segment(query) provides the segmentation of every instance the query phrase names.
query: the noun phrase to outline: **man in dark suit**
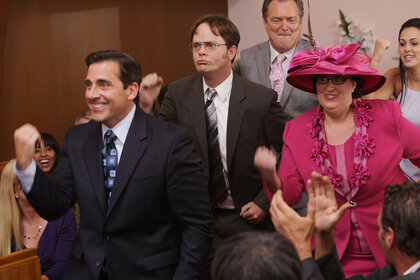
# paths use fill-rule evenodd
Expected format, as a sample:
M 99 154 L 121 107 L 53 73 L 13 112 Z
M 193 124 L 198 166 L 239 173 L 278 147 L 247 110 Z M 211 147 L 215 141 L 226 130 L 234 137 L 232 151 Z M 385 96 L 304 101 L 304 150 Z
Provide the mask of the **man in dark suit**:
M 284 56 L 280 66 L 286 74 L 291 58 L 295 52 L 303 50 L 311 50 L 312 48 L 309 41 L 301 38 L 302 20 L 304 12 L 302 0 L 264 0 L 262 8 L 263 23 L 266 29 L 269 40 L 256 45 L 240 52 L 240 59 L 234 65 L 234 71 L 243 77 L 272 89 L 275 77 L 270 76 L 280 54 Z M 316 95 L 296 89 L 284 80 L 283 91 L 278 92 L 280 104 L 288 114 L 292 116 L 293 118 L 315 107 L 318 103 Z
M 340 264 L 335 247 L 333 228 L 343 215 L 349 206 L 347 203 L 337 210 L 333 187 L 328 177 L 317 174 L 313 174 L 312 178 L 315 185 L 315 191 L 309 190 L 308 216 L 304 218 L 298 216 L 283 200 L 280 192 L 274 196 L 271 208 L 273 222 L 278 231 L 290 239 L 294 245 L 302 262 L 304 279 L 321 280 L 344 280 L 345 276 Z M 420 222 L 420 184 L 411 182 L 387 186 L 385 193 L 385 200 L 380 214 L 378 218 L 379 229 L 378 236 L 388 265 L 381 269 L 377 269 L 367 276 L 356 275 L 348 279 L 356 280 L 361 279 L 379 280 L 392 279 L 420 279 Z M 311 238 L 315 228 L 315 261 L 312 257 L 311 246 Z
M 28 123 L 15 131 L 16 160 L 16 172 L 30 202 L 41 216 L 47 219 L 54 219 L 65 213 L 77 200 L 80 206 L 80 233 L 72 247 L 64 279 L 197 279 L 202 271 L 211 243 L 211 215 L 208 197 L 199 157 L 196 153 L 192 140 L 185 129 L 156 119 L 146 114 L 135 105 L 141 77 L 139 64 L 129 55 L 119 51 L 101 51 L 89 55 L 86 59 L 88 70 L 86 78 L 86 100 L 92 112 L 93 121 L 69 129 L 65 136 L 60 163 L 51 179 L 47 179 L 32 160 L 35 144 L 39 137 L 39 131 Z
M 205 174 L 208 179 L 208 185 L 214 218 L 213 227 L 218 238 L 222 239 L 240 232 L 258 230 L 273 230 L 271 222 L 267 217 L 270 202 L 263 190 L 261 178 L 253 165 L 253 156 L 257 147 L 263 145 L 268 146 L 273 145 L 279 152 L 282 145 L 282 136 L 285 123 L 288 118 L 276 101 L 275 91 L 244 79 L 233 73 L 231 68 L 240 38 L 237 27 L 224 16 L 207 15 L 197 20 L 191 32 L 191 46 L 194 63 L 198 73 L 186 77 L 171 84 L 161 107 L 160 115 L 162 119 L 174 122 L 187 128 L 192 133 L 197 150 L 201 157 Z M 216 126 L 216 132 L 209 131 Z M 212 97 L 211 92 L 215 93 Z

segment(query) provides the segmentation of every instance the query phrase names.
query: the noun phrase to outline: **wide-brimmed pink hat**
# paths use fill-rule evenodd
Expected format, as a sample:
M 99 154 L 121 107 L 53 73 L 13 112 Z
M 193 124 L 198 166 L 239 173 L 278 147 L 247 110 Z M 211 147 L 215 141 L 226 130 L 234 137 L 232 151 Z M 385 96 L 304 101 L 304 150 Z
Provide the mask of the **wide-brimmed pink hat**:
M 367 94 L 375 91 L 381 87 L 385 82 L 385 77 L 376 70 L 367 65 L 370 60 L 369 56 L 356 51 L 360 48 L 359 44 L 352 44 L 348 45 L 335 45 L 324 49 L 315 47 L 312 51 L 300 51 L 295 53 L 290 63 L 287 78 L 288 83 L 295 87 L 307 92 L 316 93 L 312 76 L 315 75 L 355 75 L 364 80 L 364 84 L 361 90 L 361 94 Z

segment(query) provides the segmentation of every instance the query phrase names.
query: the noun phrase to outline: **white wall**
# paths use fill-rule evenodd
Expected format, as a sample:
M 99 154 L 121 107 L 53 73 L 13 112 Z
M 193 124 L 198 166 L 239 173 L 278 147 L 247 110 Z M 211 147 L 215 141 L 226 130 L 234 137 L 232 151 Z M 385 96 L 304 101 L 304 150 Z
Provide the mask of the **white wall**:
M 338 9 L 341 9 L 348 16 L 354 20 L 358 20 L 362 29 L 367 28 L 373 29 L 374 35 L 378 38 L 387 38 L 391 43 L 390 49 L 386 53 L 379 68 L 379 70 L 383 73 L 388 69 L 397 65 L 397 61 L 391 59 L 398 56 L 398 32 L 401 26 L 407 19 L 415 17 L 420 17 L 420 0 L 402 0 L 398 1 L 394 0 L 310 0 L 311 16 L 312 28 L 315 38 L 321 46 L 327 46 L 338 43 L 339 33 L 340 31 L 336 24 L 339 17 Z M 228 0 L 228 10 L 230 19 L 237 25 L 241 34 L 241 41 L 239 49 L 243 49 L 251 46 L 268 39 L 263 25 L 261 11 L 263 0 Z M 307 33 L 307 0 L 303 0 L 305 4 L 305 12 L 303 33 Z

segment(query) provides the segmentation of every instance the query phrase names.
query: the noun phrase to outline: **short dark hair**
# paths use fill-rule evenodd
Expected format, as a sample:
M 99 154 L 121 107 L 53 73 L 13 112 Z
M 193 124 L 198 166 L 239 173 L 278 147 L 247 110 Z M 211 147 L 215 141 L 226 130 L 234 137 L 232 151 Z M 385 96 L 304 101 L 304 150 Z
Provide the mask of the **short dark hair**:
M 268 13 L 268 7 L 271 2 L 274 1 L 282 2 L 293 1 L 296 3 L 298 10 L 298 14 L 301 20 L 303 18 L 304 14 L 304 8 L 302 0 L 264 0 L 262 8 L 262 15 L 264 20 L 267 21 Z
M 141 72 L 141 66 L 133 57 L 128 54 L 118 50 L 104 50 L 100 51 L 94 52 L 87 56 L 85 60 L 88 67 L 94 63 L 105 61 L 114 61 L 118 63 L 120 71 L 119 76 L 124 88 L 125 90 L 132 82 L 136 82 L 140 87 L 141 79 L 142 79 Z M 133 102 L 139 105 L 139 92 Z
M 50 134 L 45 132 L 42 132 L 41 135 L 41 139 L 44 143 L 45 148 L 46 147 L 50 147 L 54 150 L 56 158 L 55 163 L 51 171 L 53 171 L 56 167 L 57 166 L 60 159 L 60 146 L 59 144 L 53 135 Z
M 190 39 L 191 43 L 199 25 L 203 23 L 207 23 L 210 27 L 211 31 L 216 35 L 222 37 L 226 43 L 228 49 L 233 46 L 238 47 L 240 40 L 240 34 L 237 28 L 233 22 L 229 20 L 226 16 L 220 15 L 208 14 L 210 15 L 205 15 L 199 18 L 193 25 L 191 29 Z M 233 57 L 232 62 L 233 64 L 234 59 Z
M 245 232 L 226 239 L 220 246 L 216 248 L 215 256 L 211 267 L 212 279 L 219 280 L 241 280 L 262 279 L 266 280 L 283 279 L 293 280 L 302 279 L 302 266 L 296 251 L 294 247 L 287 238 L 277 233 L 259 232 Z
M 395 241 L 399 250 L 410 256 L 420 257 L 420 183 L 407 182 L 402 184 L 389 185 L 385 192 L 385 200 L 383 204 L 381 221 L 382 227 L 385 232 L 388 231 L 388 227 L 392 228 L 395 234 Z

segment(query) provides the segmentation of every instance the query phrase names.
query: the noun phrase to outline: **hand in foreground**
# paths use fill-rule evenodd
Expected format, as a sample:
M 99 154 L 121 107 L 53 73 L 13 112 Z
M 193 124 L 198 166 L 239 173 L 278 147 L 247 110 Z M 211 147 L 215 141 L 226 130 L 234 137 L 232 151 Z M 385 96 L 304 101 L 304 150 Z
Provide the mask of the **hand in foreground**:
M 301 260 L 312 257 L 311 246 L 311 240 L 314 228 L 314 215 L 313 208 L 308 207 L 308 212 L 306 217 L 301 217 L 290 207 L 287 204 L 282 197 L 282 191 L 278 190 L 274 195 L 271 204 L 270 211 L 273 223 L 277 231 L 289 239 L 294 245 Z M 309 191 L 310 199 L 309 203 L 311 203 L 311 195 Z
M 349 203 L 343 204 L 338 210 L 333 187 L 329 178 L 318 173 L 312 171 L 312 181 L 308 179 L 308 192 L 311 202 L 308 206 L 308 211 L 311 206 L 311 211 L 315 213 L 315 244 L 315 258 L 318 259 L 331 251 L 335 244 L 333 228 L 339 221 L 349 207 Z
M 252 224 L 258 224 L 262 222 L 266 219 L 267 215 L 262 209 L 253 202 L 252 201 L 242 206 L 240 216 L 247 221 Z
M 276 157 L 271 150 L 264 146 L 262 146 L 257 148 L 254 158 L 254 165 L 259 171 L 262 177 L 263 181 L 273 194 L 279 189 L 281 189 L 281 182 L 276 173 Z
M 312 211 L 315 213 L 315 230 L 321 232 L 331 232 L 336 224 L 337 224 L 349 207 L 349 203 L 343 204 L 338 210 L 334 193 L 334 189 L 329 178 L 320 174 L 316 172 L 311 172 L 312 180 L 308 180 L 308 193 L 313 192 L 310 197 L 312 196 L 312 203 L 308 204 L 308 208 L 313 207 Z
M 159 74 L 156 73 L 150 73 L 145 76 L 142 80 L 141 84 L 140 85 L 140 106 L 145 112 L 150 114 L 153 113 L 153 105 L 154 101 L 158 98 L 163 82 L 163 78 L 157 75 Z
M 25 170 L 30 164 L 34 156 L 35 152 L 35 146 L 37 141 L 40 141 L 41 136 L 39 132 L 36 127 L 30 124 L 26 124 L 15 130 L 14 135 L 15 149 L 16 163 L 18 170 Z

